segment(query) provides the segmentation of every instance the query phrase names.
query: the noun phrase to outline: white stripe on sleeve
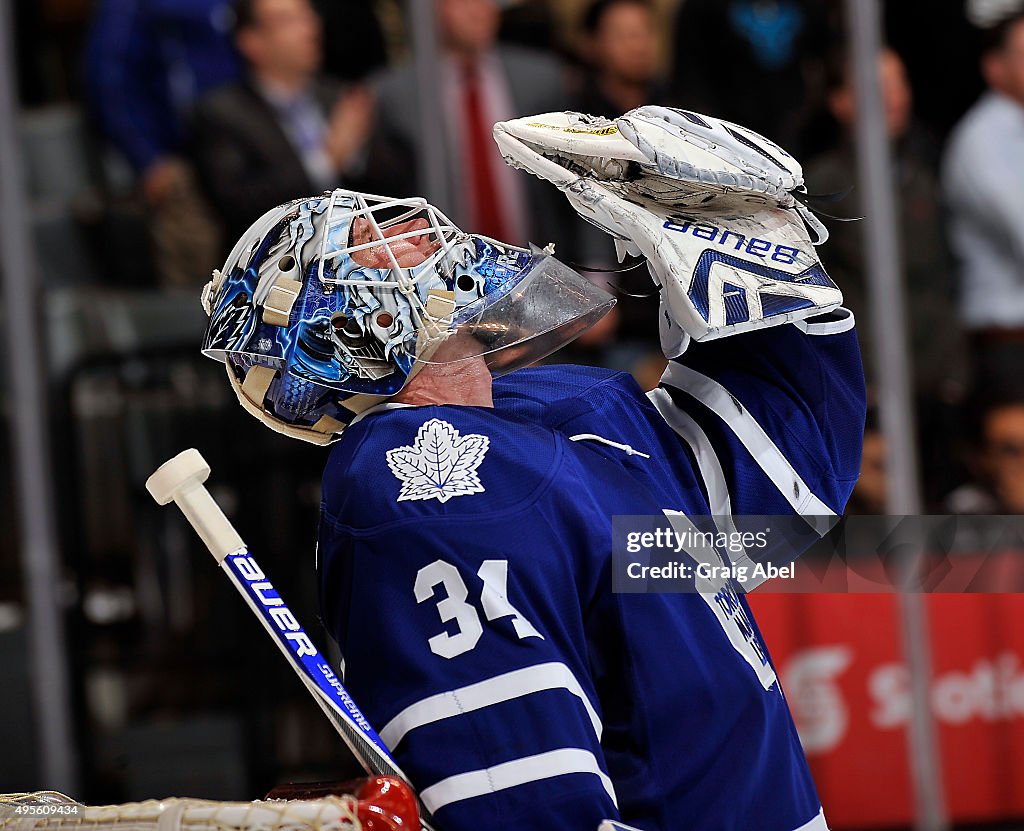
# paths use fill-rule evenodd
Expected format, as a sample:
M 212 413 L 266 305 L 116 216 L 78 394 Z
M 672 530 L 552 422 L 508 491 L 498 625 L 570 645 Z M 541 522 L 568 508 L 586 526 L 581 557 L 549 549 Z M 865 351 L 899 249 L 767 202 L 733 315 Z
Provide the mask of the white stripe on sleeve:
M 577 748 L 564 748 L 557 750 L 518 759 L 496 765 L 492 767 L 451 776 L 423 790 L 420 795 L 423 802 L 432 813 L 450 804 L 529 783 L 568 774 L 591 774 L 598 777 L 613 803 L 618 806 L 612 781 L 601 769 L 597 759 L 590 751 Z
M 690 447 L 697 462 L 699 472 L 707 490 L 710 512 L 720 529 L 730 533 L 738 532 L 734 519 L 728 485 L 722 466 L 707 435 L 696 421 L 687 413 L 675 404 L 666 390 L 659 388 L 648 393 L 648 397 L 668 424 Z M 728 554 L 731 562 L 735 565 L 748 567 L 747 575 L 753 574 L 753 563 L 745 550 L 734 552 L 730 550 Z M 745 591 L 751 591 L 762 583 L 766 578 L 748 576 L 742 583 Z M 666 515 L 671 519 L 673 512 L 667 510 Z
M 585 709 L 599 741 L 602 734 L 603 726 L 593 706 L 575 676 L 564 663 L 553 662 L 528 667 L 493 677 L 484 681 L 428 697 L 408 706 L 394 717 L 379 733 L 388 748 L 395 749 L 409 732 L 425 725 L 545 690 L 564 689 L 578 698 Z
M 805 333 L 814 336 L 823 336 L 839 334 L 853 329 L 855 325 L 855 318 L 852 312 L 844 307 L 840 307 L 828 315 L 829 319 L 818 321 L 811 319 L 796 320 L 792 324 Z M 833 319 L 832 315 L 837 315 Z
M 707 435 L 690 415 L 676 405 L 667 391 L 660 387 L 648 393 L 648 397 L 668 424 L 690 447 L 696 459 L 699 471 L 707 489 L 711 514 L 715 516 L 732 516 L 731 500 L 723 469 Z
M 661 382 L 689 395 L 709 408 L 727 424 L 761 469 L 774 484 L 796 513 L 806 517 L 813 527 L 822 534 L 826 533 L 832 524 L 829 520 L 816 518 L 834 517 L 835 513 L 817 497 L 756 420 L 727 389 L 714 380 L 681 364 L 670 362 Z

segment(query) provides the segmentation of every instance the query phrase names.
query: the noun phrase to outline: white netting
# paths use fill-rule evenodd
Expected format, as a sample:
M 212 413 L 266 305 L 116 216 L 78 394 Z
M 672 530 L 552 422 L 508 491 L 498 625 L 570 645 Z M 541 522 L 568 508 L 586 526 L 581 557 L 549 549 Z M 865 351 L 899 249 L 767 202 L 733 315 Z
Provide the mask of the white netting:
M 247 802 L 222 802 L 184 798 L 178 798 L 102 806 L 83 806 L 53 791 L 34 794 L 14 794 L 0 797 L 0 831 L 120 831 L 360 831 L 362 826 L 357 817 L 357 800 L 352 796 L 330 796 L 314 800 L 275 800 Z

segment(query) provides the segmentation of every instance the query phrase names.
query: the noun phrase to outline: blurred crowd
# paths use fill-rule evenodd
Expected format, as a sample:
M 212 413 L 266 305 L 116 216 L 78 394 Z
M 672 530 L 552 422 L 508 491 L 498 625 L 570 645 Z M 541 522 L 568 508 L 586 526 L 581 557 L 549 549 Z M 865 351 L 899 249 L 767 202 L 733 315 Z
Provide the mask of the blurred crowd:
M 562 357 L 630 370 L 649 388 L 660 373 L 650 286 L 639 272 L 617 274 L 609 241 L 577 219 L 555 190 L 505 167 L 489 136 L 493 121 L 563 108 L 614 116 L 648 102 L 684 107 L 742 123 L 777 141 L 802 160 L 810 193 L 847 195 L 827 208 L 842 220 L 861 216 L 854 131 L 857 108 L 840 2 L 804 0 L 434 0 L 441 51 L 439 112 L 421 113 L 409 18 L 397 0 L 52 0 L 18 4 L 22 96 L 28 109 L 70 99 L 82 112 L 92 190 L 73 207 L 94 267 L 87 284 L 197 290 L 244 229 L 266 209 L 295 197 L 339 186 L 394 195 L 421 194 L 428 185 L 420 153 L 426 131 L 442 136 L 448 214 L 461 226 L 518 244 L 556 242 L 562 259 L 586 268 L 621 295 L 617 309 Z M 926 36 L 913 4 L 890 2 L 885 11 L 887 45 L 877 62 L 891 142 L 923 482 L 930 511 L 1024 512 L 1024 1 L 935 0 Z M 861 222 L 830 221 L 832 236 L 820 253 L 859 319 L 869 386 L 876 375 Z M 864 480 L 850 510 L 879 512 L 885 504 L 884 443 L 871 418 L 868 425 Z
M 778 141 L 803 162 L 809 193 L 822 195 L 831 236 L 820 253 L 858 319 L 870 390 L 877 380 L 876 334 L 870 312 L 863 222 L 857 181 L 856 96 L 841 1 L 807 0 L 14 0 L 23 163 L 43 292 L 41 308 L 48 360 L 65 604 L 85 797 L 97 803 L 170 793 L 249 798 L 261 784 L 338 772 L 337 752 L 299 688 L 263 668 L 279 661 L 268 642 L 245 636 L 251 625 L 174 517 L 153 507 L 141 484 L 156 466 L 183 447 L 198 446 L 212 463 L 219 497 L 302 617 L 316 614 L 312 568 L 322 451 L 277 437 L 239 411 L 215 365 L 196 353 L 204 322 L 198 291 L 253 219 L 284 201 L 339 186 L 399 196 L 419 195 L 443 179 L 446 211 L 460 226 L 519 244 L 556 242 L 559 257 L 619 295 L 615 311 L 555 359 L 606 365 L 631 372 L 650 389 L 664 367 L 656 336 L 657 299 L 644 269 L 620 272 L 609 239 L 577 218 L 555 189 L 505 166 L 489 134 L 494 121 L 566 108 L 613 117 L 647 102 L 683 107 L 740 122 Z M 922 484 L 930 513 L 1024 513 L 1024 0 L 929 0 L 923 29 L 921 3 L 884 3 L 886 45 L 877 66 L 891 146 Z M 27 663 L 10 484 L 0 476 L 0 665 Z M 19 753 L 0 756 L 0 781 L 13 790 L 32 787 L 29 694 L 13 676 L 0 689 L 0 704 Z M 409 8 L 412 3 L 434 3 L 441 51 L 436 112 L 422 111 Z M 874 407 L 866 424 L 862 473 L 849 511 L 882 514 L 887 501 L 886 448 Z M 440 138 L 444 170 L 425 171 L 421 155 L 427 134 Z M 0 459 L 11 455 L 0 432 Z

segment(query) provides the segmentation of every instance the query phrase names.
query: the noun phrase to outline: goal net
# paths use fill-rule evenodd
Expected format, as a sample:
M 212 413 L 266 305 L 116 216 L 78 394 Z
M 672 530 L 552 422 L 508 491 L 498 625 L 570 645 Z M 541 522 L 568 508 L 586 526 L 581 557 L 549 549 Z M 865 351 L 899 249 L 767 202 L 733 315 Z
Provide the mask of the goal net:
M 357 815 L 357 798 L 345 794 L 309 800 L 270 800 L 247 802 L 222 802 L 185 798 L 176 798 L 103 806 L 84 806 L 57 792 L 0 795 L 0 831 L 176 831 L 361 831 L 362 826 Z

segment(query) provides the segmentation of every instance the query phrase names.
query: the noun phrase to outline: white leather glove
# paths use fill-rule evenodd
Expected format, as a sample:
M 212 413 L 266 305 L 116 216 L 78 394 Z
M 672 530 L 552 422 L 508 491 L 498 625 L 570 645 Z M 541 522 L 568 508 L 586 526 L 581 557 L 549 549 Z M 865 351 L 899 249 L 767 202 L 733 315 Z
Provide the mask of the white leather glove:
M 750 130 L 709 117 L 663 107 L 641 107 L 614 121 L 578 113 L 550 113 L 495 124 L 494 137 L 508 163 L 556 184 L 581 216 L 613 236 L 621 260 L 627 253 L 646 257 L 654 281 L 662 290 L 662 346 L 668 358 L 680 355 L 689 339 L 706 340 L 822 314 L 840 305 L 842 294 L 821 266 L 813 247 L 828 237 L 826 229 L 794 195 L 804 192 L 801 167 L 782 149 Z

